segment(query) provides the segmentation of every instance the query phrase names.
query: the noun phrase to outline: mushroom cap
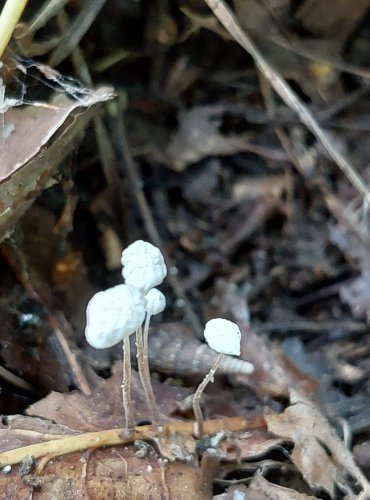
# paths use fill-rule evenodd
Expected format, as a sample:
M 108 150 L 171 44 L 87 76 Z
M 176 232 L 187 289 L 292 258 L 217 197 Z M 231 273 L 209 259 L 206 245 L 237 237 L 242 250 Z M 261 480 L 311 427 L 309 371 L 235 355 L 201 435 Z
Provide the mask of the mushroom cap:
M 135 332 L 137 328 L 141 325 L 144 319 L 146 311 L 146 301 L 140 290 L 125 283 L 95 294 L 88 303 L 86 312 L 87 322 L 85 332 L 87 342 L 93 347 L 97 349 L 102 349 L 111 347 L 118 343 L 125 337 Z
M 161 313 L 165 309 L 166 303 L 166 299 L 164 294 L 160 290 L 153 288 L 145 295 L 146 303 L 147 301 L 146 309 L 147 313 L 151 315 L 155 315 Z
M 228 320 L 220 318 L 210 320 L 206 323 L 204 331 L 204 336 L 210 348 L 221 354 L 226 354 L 238 356 L 240 355 L 241 332 L 238 326 L 234 323 Z
M 126 283 L 140 289 L 145 294 L 152 288 L 161 284 L 167 274 L 167 269 L 160 249 L 149 243 L 142 240 L 137 240 L 126 248 L 122 253 L 121 259 L 121 263 L 123 267 L 122 271 L 122 275 Z

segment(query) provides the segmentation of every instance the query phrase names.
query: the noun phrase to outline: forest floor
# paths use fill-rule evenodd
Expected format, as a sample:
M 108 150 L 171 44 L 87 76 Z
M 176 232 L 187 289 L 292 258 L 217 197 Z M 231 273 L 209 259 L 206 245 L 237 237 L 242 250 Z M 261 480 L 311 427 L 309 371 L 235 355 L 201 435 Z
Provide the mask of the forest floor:
M 3 91 L 0 156 L 0 414 L 0 498 L 177 499 L 370 499 L 370 160 L 370 45 L 369 0 L 236 0 L 232 2 L 205 0 L 85 0 L 30 2 L 2 61 L 0 85 Z M 153 383 L 163 426 L 151 425 L 135 368 L 132 389 L 137 427 L 133 438 L 122 435 L 121 346 L 99 351 L 88 346 L 85 339 L 86 305 L 94 293 L 122 282 L 120 258 L 123 248 L 136 239 L 149 240 L 163 251 L 169 272 L 161 288 L 168 300 L 165 312 L 153 319 L 149 342 Z M 254 373 L 246 375 L 227 367 L 219 372 L 202 397 L 206 437 L 195 435 L 191 396 L 215 360 L 213 351 L 202 351 L 204 322 L 219 316 L 237 322 L 242 333 L 241 359 L 254 364 Z

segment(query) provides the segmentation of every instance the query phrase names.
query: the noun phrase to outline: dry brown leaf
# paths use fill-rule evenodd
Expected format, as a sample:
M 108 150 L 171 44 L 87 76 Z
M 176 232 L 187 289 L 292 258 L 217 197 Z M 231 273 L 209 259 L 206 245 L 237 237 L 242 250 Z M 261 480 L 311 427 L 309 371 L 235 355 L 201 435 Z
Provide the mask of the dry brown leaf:
M 5 124 L 11 127 L 11 131 L 1 139 L 0 194 L 0 241 L 12 231 L 17 221 L 26 211 L 35 199 L 52 181 L 52 176 L 63 159 L 68 154 L 88 123 L 96 113 L 96 105 L 113 97 L 112 88 L 101 88 L 86 95 L 82 99 L 72 100 L 63 95 L 57 96 L 51 103 L 40 106 L 29 106 L 9 109 L 4 116 Z
M 294 391 L 291 391 L 291 405 L 281 415 L 265 415 L 268 428 L 271 432 L 289 439 L 294 443 L 294 448 L 292 459 L 301 472 L 306 481 L 314 488 L 321 488 L 333 495 L 335 485 L 341 484 L 341 489 L 345 489 L 349 498 L 354 498 L 353 481 L 362 487 L 363 493 L 357 498 L 365 498 L 370 492 L 370 484 L 357 466 L 351 453 L 345 446 L 327 420 L 313 403 Z
M 326 451 L 318 441 L 310 436 L 298 435 L 295 439 L 295 446 L 292 455 L 292 460 L 299 470 L 303 472 L 304 477 L 311 487 L 325 490 L 332 498 L 334 495 L 334 488 L 335 482 L 339 479 L 337 469 L 330 459 Z
M 120 387 L 122 375 L 122 362 L 114 364 L 112 377 L 101 382 L 91 395 L 87 396 L 76 391 L 69 394 L 64 394 L 53 392 L 42 400 L 35 403 L 26 410 L 28 415 L 45 418 L 59 424 L 67 426 L 71 429 L 85 432 L 122 427 L 124 422 L 123 418 L 122 395 Z M 163 419 L 166 420 L 177 407 L 176 401 L 184 398 L 189 392 L 185 389 L 172 387 L 167 384 L 153 380 L 153 387 Z M 132 397 L 135 410 L 135 416 L 138 421 L 147 419 L 147 410 L 140 382 L 136 372 L 132 372 Z
M 70 454 L 50 462 L 40 476 L 31 476 L 21 477 L 18 466 L 13 466 L 10 473 L 0 475 L 0 489 L 4 498 L 11 500 L 29 500 L 32 488 L 24 483 L 28 483 L 33 479 L 39 479 L 40 486 L 35 497 L 41 500 L 75 498 L 87 498 L 94 500 L 109 498 L 118 498 L 122 500 L 138 500 L 147 499 L 160 500 L 164 498 L 177 498 L 183 500 L 192 500 L 196 498 L 210 498 L 210 490 L 202 492 L 198 469 L 189 464 L 173 463 L 164 460 L 155 452 L 152 457 L 139 458 L 133 446 L 99 449 L 94 451 Z
M 44 441 L 46 441 L 73 434 L 74 432 L 69 428 L 63 425 L 55 424 L 50 421 L 40 418 L 24 416 L 20 415 L 3 417 L 3 420 L 0 425 L 0 452 L 2 452 L 30 445 Z
M 284 439 L 276 436 L 264 430 L 255 429 L 245 433 L 229 433 L 221 442 L 218 448 L 224 455 L 223 460 L 232 461 L 249 460 L 256 459 L 271 451 L 284 443 Z

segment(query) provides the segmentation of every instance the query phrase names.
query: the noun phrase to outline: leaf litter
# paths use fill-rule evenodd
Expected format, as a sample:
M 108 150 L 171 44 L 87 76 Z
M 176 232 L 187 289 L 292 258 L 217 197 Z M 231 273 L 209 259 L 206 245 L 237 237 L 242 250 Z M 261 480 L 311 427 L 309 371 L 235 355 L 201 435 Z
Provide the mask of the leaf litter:
M 30 7 L 32 21 L 18 29 L 15 39 L 21 58 L 8 57 L 2 75 L 3 103 L 2 172 L 0 186 L 1 292 L 1 409 L 4 414 L 0 429 L 1 487 L 7 498 L 106 498 L 205 498 L 240 499 L 369 498 L 368 379 L 369 370 L 368 301 L 367 167 L 368 106 L 362 97 L 367 93 L 366 6 L 347 0 L 333 10 L 327 2 L 234 2 L 235 17 L 224 2 L 186 1 L 177 6 L 158 0 L 153 8 L 113 1 L 71 5 L 63 11 L 64 2 L 49 12 Z M 133 441 L 122 438 L 119 349 L 96 353 L 84 345 L 84 307 L 94 292 L 119 283 L 119 253 L 132 239 L 150 236 L 172 262 L 167 315 L 150 337 L 154 389 L 160 405 L 164 428 L 149 425 L 136 374 L 132 383 L 137 425 Z M 200 439 L 195 435 L 190 398 L 212 360 L 200 340 L 199 324 L 222 314 L 238 323 L 243 333 L 242 360 L 254 363 L 256 371 L 248 377 L 224 367 L 202 400 L 208 436 Z M 105 81 L 113 81 L 121 98 L 104 112 L 104 103 L 114 98 Z M 26 59 L 30 54 L 56 62 L 65 60 L 59 69 Z M 62 75 L 68 67 L 86 84 Z M 44 83 L 42 102 L 35 81 Z M 236 39 L 255 61 L 231 42 Z M 102 86 L 90 91 L 94 78 Z M 39 29 L 46 23 L 49 39 Z M 138 37 L 129 39 L 134 25 Z

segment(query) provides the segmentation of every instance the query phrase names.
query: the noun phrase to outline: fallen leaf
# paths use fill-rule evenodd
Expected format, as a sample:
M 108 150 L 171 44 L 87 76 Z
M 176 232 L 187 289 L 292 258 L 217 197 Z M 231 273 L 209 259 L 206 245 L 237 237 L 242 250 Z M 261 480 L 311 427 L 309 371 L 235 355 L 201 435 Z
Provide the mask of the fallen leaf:
M 223 460 L 231 461 L 250 460 L 259 458 L 275 448 L 282 445 L 284 443 L 284 439 L 264 430 L 255 429 L 245 433 L 228 433 L 224 439 L 220 443 L 218 449 L 225 454 Z
M 327 420 L 313 403 L 292 390 L 291 395 L 291 405 L 280 415 L 266 415 L 267 429 L 276 434 L 289 439 L 294 443 L 294 449 L 292 455 L 292 460 L 300 471 L 307 482 L 313 488 L 323 488 L 333 497 L 335 485 L 340 485 L 341 489 L 345 489 L 350 499 L 355 493 L 353 483 L 357 483 L 356 487 L 360 486 L 365 494 L 370 495 L 370 485 L 356 464 L 351 453 L 340 439 Z
M 151 457 L 139 458 L 133 446 L 99 449 L 86 452 L 75 453 L 50 461 L 40 476 L 34 476 L 39 479 L 41 485 L 37 492 L 37 499 L 88 498 L 92 500 L 107 498 L 118 498 L 124 500 L 141 500 L 146 498 L 156 500 L 164 498 L 178 498 L 182 500 L 192 500 L 196 498 L 209 498 L 210 492 L 200 490 L 201 483 L 198 469 L 192 465 L 165 461 L 156 453 Z M 13 466 L 8 474 L 0 473 L 0 488 L 5 498 L 23 500 L 29 499 L 32 488 L 27 485 L 19 473 L 19 466 Z
M 73 100 L 63 95 L 58 95 L 48 104 L 40 106 L 27 106 L 8 109 L 4 116 L 5 123 L 11 125 L 13 131 L 2 139 L 1 146 L 2 151 L 0 173 L 0 241 L 10 234 L 19 218 L 23 215 L 35 199 L 48 186 L 53 183 L 52 176 L 63 159 L 71 150 L 73 146 L 81 135 L 88 122 L 96 115 L 96 106 L 100 103 L 113 98 L 113 91 L 109 88 L 101 88 L 96 91 L 92 91 L 79 100 Z
M 91 395 L 85 395 L 76 391 L 69 394 L 64 394 L 53 392 L 43 399 L 30 406 L 27 410 L 27 415 L 41 417 L 66 426 L 74 430 L 86 432 L 123 427 L 124 422 L 123 417 L 122 394 L 120 389 L 122 376 L 122 362 L 114 364 L 112 375 L 109 379 L 102 381 L 96 388 Z M 177 408 L 176 401 L 182 399 L 188 394 L 188 390 L 177 387 L 172 387 L 167 384 L 153 380 L 153 386 L 162 417 L 165 421 Z M 148 419 L 147 410 L 139 378 L 136 371 L 132 371 L 132 397 L 137 421 Z

